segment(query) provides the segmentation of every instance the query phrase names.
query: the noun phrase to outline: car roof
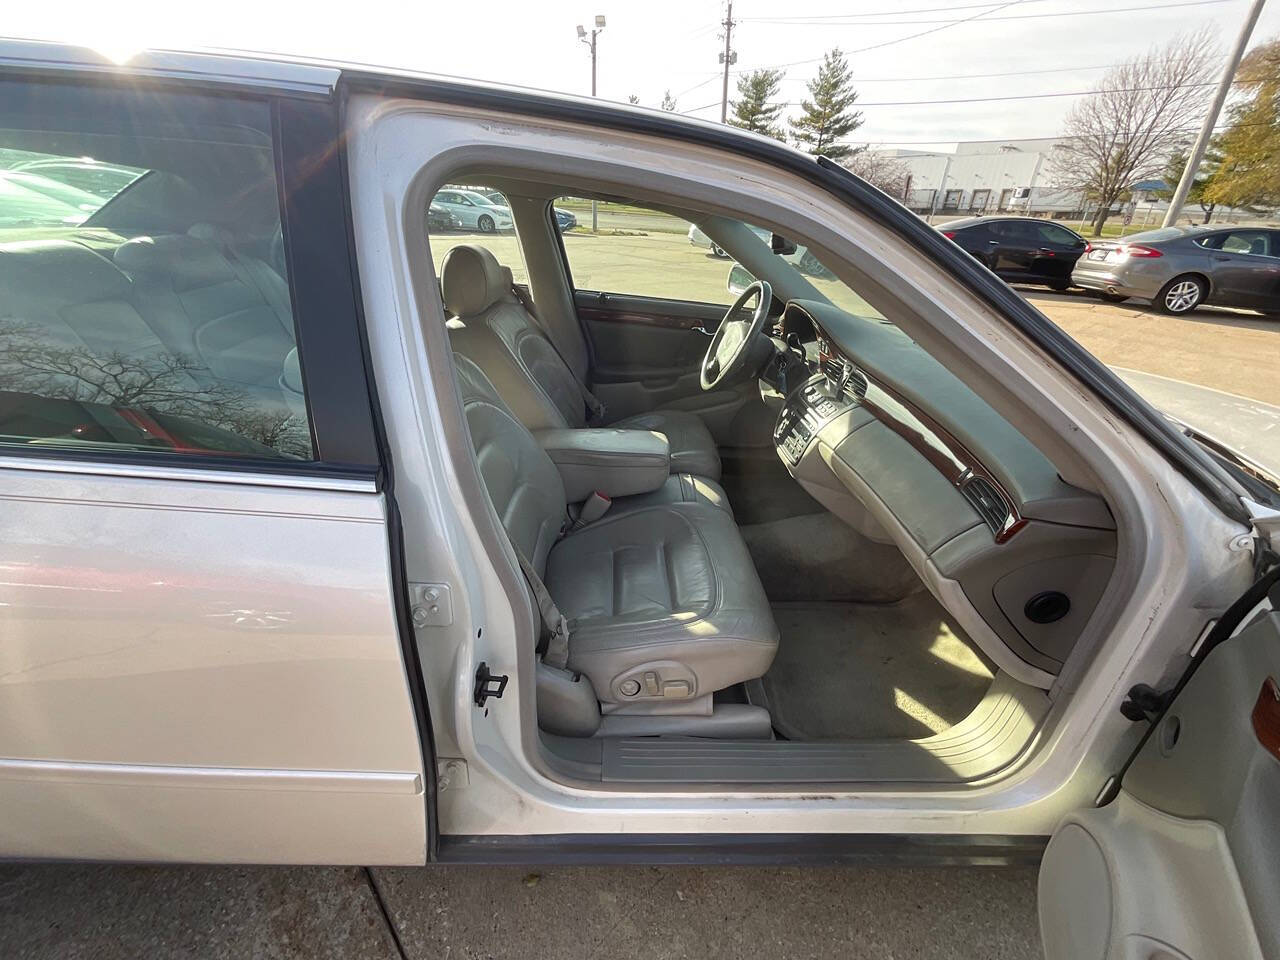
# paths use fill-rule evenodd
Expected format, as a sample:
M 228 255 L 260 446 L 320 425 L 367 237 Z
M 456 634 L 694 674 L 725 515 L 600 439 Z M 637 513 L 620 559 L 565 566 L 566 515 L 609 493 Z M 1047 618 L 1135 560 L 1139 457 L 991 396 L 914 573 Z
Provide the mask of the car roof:
M 981 224 L 988 224 L 998 222 L 1019 221 L 1040 224 L 1051 223 L 1064 229 L 1070 229 L 1054 221 L 1044 218 L 1021 216 L 975 216 L 946 222 L 938 225 L 938 229 L 959 229 Z
M 0 38 L 0 74 L 36 76 L 78 73 L 193 81 L 228 88 L 330 98 L 345 74 L 365 80 L 372 77 L 391 85 L 400 80 L 406 83 L 431 83 L 498 94 L 505 93 L 554 101 L 566 105 L 585 105 L 624 114 L 662 116 L 665 123 L 716 131 L 719 136 L 751 141 L 763 141 L 817 161 L 792 146 L 740 128 L 653 108 L 535 88 L 496 83 L 394 67 L 277 54 L 231 50 L 186 51 L 157 49 L 140 51 L 119 64 L 101 52 L 88 47 L 48 41 Z

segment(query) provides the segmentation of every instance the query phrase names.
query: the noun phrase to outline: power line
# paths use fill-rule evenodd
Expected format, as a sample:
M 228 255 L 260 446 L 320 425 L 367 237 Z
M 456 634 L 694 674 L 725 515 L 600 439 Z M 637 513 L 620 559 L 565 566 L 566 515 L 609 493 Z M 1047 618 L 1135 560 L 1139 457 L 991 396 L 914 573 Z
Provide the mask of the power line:
M 989 11 L 984 11 L 958 20 L 947 22 L 924 31 L 899 38 L 875 44 L 849 51 L 850 54 L 856 54 L 882 48 L 915 39 L 941 31 L 953 26 L 975 21 L 988 15 L 1010 7 L 1019 5 L 1029 0 L 1012 0 Z
M 853 20 L 884 16 L 939 12 L 953 12 L 959 10 L 996 7 L 1001 5 L 1001 0 L 991 0 L 987 2 L 974 4 L 924 8 L 908 10 L 897 9 L 846 14 L 825 14 L 805 16 L 781 17 L 763 17 L 741 18 L 744 22 L 788 22 L 842 20 Z M 1044 2 L 1044 0 L 1028 0 L 1028 2 Z
M 981 17 L 990 22 L 1050 18 L 1071 17 L 1141 11 L 1150 11 L 1182 7 L 1227 3 L 1235 0 L 1184 0 L 1184 2 L 1165 3 L 1135 7 L 1119 8 L 1102 8 L 1093 10 L 1059 11 L 995 17 L 981 13 L 968 18 L 931 20 L 882 20 L 870 23 L 847 19 L 844 15 L 836 15 L 822 19 L 794 17 L 760 18 L 741 18 L 742 22 L 763 23 L 775 25 L 818 26 L 852 26 L 921 25 L 934 23 L 948 25 L 964 23 Z M 896 11 L 899 15 L 907 11 Z M 849 16 L 871 16 L 866 14 Z M 982 6 L 996 6 L 993 4 L 986 4 Z M 999 10 L 989 10 L 993 14 Z
M 975 144 L 996 143 L 1007 143 L 1032 140 L 1048 140 L 1065 141 L 1071 138 L 1060 133 L 1055 134 L 1021 135 L 980 139 L 946 136 L 915 140 L 889 139 L 871 141 L 854 139 L 842 141 L 843 144 L 861 146 L 928 145 L 946 143 L 971 143 Z M 1234 127 L 1271 126 L 1269 122 L 1257 121 L 1246 121 L 1241 123 L 1225 122 L 1216 125 L 1214 130 L 1222 130 Z M 916 153 L 916 156 L 956 156 L 953 152 L 945 151 Z M 1199 129 L 1199 125 L 1185 125 L 1173 128 L 1171 132 L 1194 131 Z
M 1116 88 L 1082 91 L 1068 91 L 1032 94 L 1007 95 L 990 97 L 958 98 L 926 100 L 884 101 L 854 102 L 854 108 L 897 106 L 952 105 L 966 103 L 977 103 L 1103 95 L 1116 93 L 1147 92 L 1172 89 L 1217 86 L 1216 82 L 1209 82 L 1165 85 L 1156 87 Z M 773 105 L 786 107 L 799 106 L 801 102 L 785 101 Z M 1233 83 L 1245 83 L 1245 81 L 1233 81 Z

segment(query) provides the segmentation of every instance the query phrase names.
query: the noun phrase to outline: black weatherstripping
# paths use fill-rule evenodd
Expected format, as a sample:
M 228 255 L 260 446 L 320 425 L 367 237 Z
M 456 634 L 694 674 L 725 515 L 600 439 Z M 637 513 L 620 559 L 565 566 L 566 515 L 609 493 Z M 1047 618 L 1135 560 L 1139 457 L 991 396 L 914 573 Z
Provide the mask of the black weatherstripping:
M 440 79 L 344 70 L 338 84 L 346 90 L 445 102 L 468 107 L 562 120 L 660 137 L 721 149 L 775 166 L 815 184 L 911 243 L 990 305 L 1093 392 L 1153 446 L 1228 517 L 1246 524 L 1250 517 L 1226 473 L 1088 351 L 955 244 L 890 197 L 826 158 L 812 158 L 776 142 L 723 126 L 676 119 L 656 113 L 511 89 L 481 87 Z
M 395 496 L 395 464 L 382 415 L 360 291 L 359 266 L 354 244 L 354 230 L 349 189 L 350 179 L 345 146 L 338 132 L 347 128 L 346 97 L 339 97 L 334 105 L 333 154 L 339 170 L 339 192 L 342 208 L 342 228 L 346 246 L 346 276 L 353 289 L 359 355 L 362 360 L 368 387 L 367 399 L 382 467 L 383 488 L 388 512 L 389 553 L 396 620 L 419 737 L 424 769 L 426 837 L 425 860 L 436 859 L 438 847 L 438 788 L 435 744 L 423 669 L 412 624 L 403 521 Z
M 297 328 L 299 357 L 318 460 L 375 467 L 380 463 L 365 366 L 355 360 L 363 356 L 347 228 L 336 105 L 322 102 L 280 99 L 274 105 L 284 245 Z
M 443 863 L 500 865 L 578 864 L 771 866 L 780 865 L 829 866 L 882 865 L 1038 865 L 1048 838 L 1039 836 L 847 834 L 566 834 L 517 836 L 440 836 L 439 861 Z

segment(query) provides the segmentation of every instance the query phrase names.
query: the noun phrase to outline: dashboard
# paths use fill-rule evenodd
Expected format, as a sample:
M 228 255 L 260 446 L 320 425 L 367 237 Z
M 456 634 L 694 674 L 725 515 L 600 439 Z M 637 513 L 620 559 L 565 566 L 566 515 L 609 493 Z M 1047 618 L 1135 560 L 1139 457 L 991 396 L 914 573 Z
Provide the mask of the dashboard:
M 788 302 L 780 322 L 783 331 L 813 331 L 803 370 L 789 376 L 772 437 L 778 456 L 795 479 L 834 514 L 871 539 L 897 545 L 929 587 L 998 666 L 1024 681 L 1046 685 L 1070 652 L 1111 577 L 1116 556 L 1115 523 L 1103 499 L 1062 480 L 1053 464 L 1004 418 L 893 324 L 855 316 L 816 300 Z

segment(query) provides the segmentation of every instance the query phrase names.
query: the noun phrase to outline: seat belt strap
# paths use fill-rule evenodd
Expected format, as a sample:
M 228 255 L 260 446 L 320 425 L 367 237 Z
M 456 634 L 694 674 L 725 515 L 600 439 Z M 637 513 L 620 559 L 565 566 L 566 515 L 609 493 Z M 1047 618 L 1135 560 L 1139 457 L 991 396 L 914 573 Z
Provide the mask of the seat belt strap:
M 606 408 L 603 402 L 596 397 L 576 374 L 558 347 L 551 332 L 543 323 L 532 301 L 525 290 L 513 283 L 511 289 L 512 294 L 532 319 L 547 340 L 570 375 L 578 389 L 587 411 L 587 426 L 599 426 L 605 422 Z
M 522 571 L 534 595 L 538 606 L 542 628 L 542 660 L 550 666 L 563 669 L 567 667 L 569 636 L 569 622 L 558 608 L 542 580 L 519 548 L 513 543 L 513 549 L 516 554 Z

